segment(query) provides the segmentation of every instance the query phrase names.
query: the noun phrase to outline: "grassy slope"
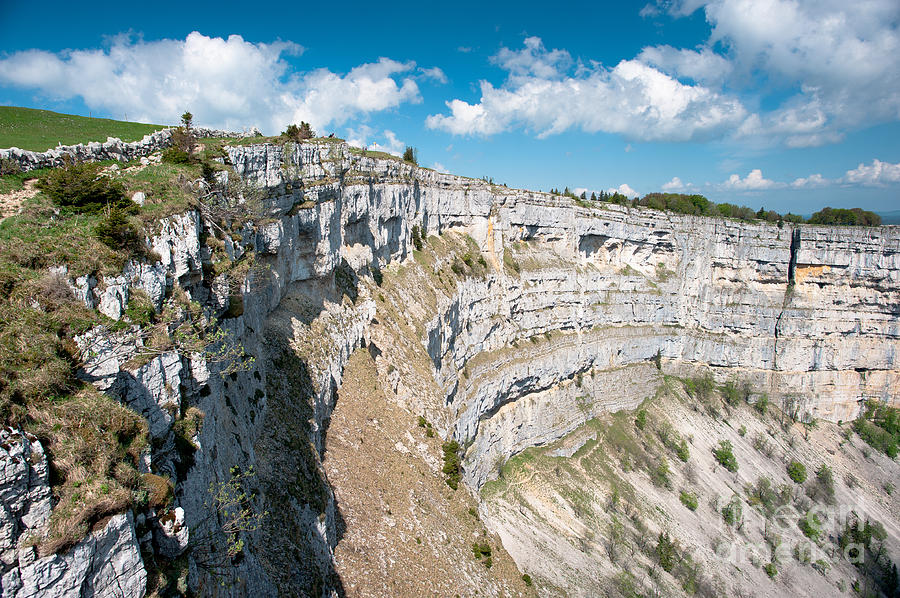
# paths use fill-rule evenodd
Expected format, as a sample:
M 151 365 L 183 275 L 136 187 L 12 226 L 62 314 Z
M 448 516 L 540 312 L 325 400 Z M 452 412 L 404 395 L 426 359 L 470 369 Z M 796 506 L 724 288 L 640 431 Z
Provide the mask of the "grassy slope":
M 0 222 L 0 423 L 33 432 L 48 450 L 55 477 L 52 487 L 55 499 L 49 535 L 38 544 L 42 555 L 66 548 L 84 536 L 92 525 L 107 515 L 146 501 L 146 484 L 135 469 L 136 457 L 147 443 L 146 425 L 141 417 L 76 378 L 74 369 L 79 360 L 73 337 L 103 320 L 78 302 L 63 281 L 48 272 L 49 266 L 66 265 L 71 277 L 93 272 L 118 272 L 130 255 L 127 250 L 114 250 L 101 243 L 93 233 L 103 214 L 60 211 L 47 195 L 42 192 L 24 202 L 21 212 Z M 191 180 L 200 176 L 199 166 L 162 163 L 116 174 L 128 197 L 138 189 L 148 194 L 147 203 L 132 218 L 134 225 L 154 226 L 161 217 L 187 209 L 187 191 L 175 181 L 182 175 Z M 26 176 L 44 176 L 48 171 L 32 171 L 24 175 L 0 176 L 0 190 L 19 187 Z
M 138 141 L 145 135 L 165 127 L 164 126 L 62 114 L 49 111 L 18 107 L 0 106 L 0 148 L 16 147 L 27 150 L 42 151 L 55 147 L 59 143 L 66 145 L 96 141 L 104 141 L 109 137 L 117 137 L 125 141 Z

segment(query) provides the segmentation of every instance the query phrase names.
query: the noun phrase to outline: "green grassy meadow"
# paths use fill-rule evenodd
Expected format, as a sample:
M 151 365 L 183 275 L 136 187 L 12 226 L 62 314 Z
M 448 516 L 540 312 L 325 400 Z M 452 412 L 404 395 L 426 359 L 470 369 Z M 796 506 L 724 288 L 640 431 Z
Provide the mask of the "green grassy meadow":
M 100 118 L 92 118 L 20 107 L 0 106 L 0 148 L 16 147 L 34 151 L 45 151 L 55 147 L 59 144 L 70 145 L 95 141 L 105 142 L 108 137 L 117 137 L 125 141 L 137 141 L 147 134 L 163 128 L 163 125 L 126 122 Z

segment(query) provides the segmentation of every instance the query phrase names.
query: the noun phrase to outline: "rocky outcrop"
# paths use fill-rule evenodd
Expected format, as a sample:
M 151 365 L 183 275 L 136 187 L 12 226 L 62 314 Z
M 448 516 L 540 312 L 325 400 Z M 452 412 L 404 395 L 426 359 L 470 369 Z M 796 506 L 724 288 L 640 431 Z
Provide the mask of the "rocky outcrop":
M 2 430 L 0 434 L 0 553 L 2 576 L 0 580 L 0 596 L 5 598 L 58 597 L 136 598 L 145 595 L 146 574 L 137 541 L 131 513 L 117 515 L 66 552 L 39 558 L 33 545 L 42 535 L 50 515 L 49 464 L 39 441 L 27 434 L 13 430 Z

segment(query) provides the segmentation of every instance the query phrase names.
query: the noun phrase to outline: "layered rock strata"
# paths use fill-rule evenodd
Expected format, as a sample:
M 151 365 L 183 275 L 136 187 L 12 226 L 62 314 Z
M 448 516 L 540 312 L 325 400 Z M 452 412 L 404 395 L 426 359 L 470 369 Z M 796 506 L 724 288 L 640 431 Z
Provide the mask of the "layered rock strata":
M 365 155 L 340 142 L 226 147 L 235 174 L 266 191 L 267 218 L 226 240 L 229 256 L 253 251 L 265 268 L 243 282 L 237 311 L 228 284 L 209 270 L 210 252 L 200 239 L 211 231 L 198 212 L 166 220 L 149 244 L 162 259 L 154 264 L 131 264 L 119 279 L 69 281 L 91 306 L 119 319 L 132 288 L 142 288 L 158 304 L 177 286 L 223 317 L 220 324 L 257 360 L 241 371 L 218 376 L 218 366 L 187 355 L 162 356 L 139 371 L 123 371 L 128 357 L 109 359 L 115 348 L 100 349 L 85 373 L 148 416 L 155 440 L 151 468 L 171 473 L 187 527 L 195 530 L 209 523 L 208 488 L 252 467 L 257 474 L 248 485 L 256 508 L 271 513 L 261 531 L 246 536 L 246 550 L 227 567 L 228 584 L 221 586 L 209 563 L 193 560 L 190 583 L 200 591 L 271 596 L 280 588 L 301 587 L 314 596 L 340 594 L 331 554 L 340 536 L 340 516 L 320 460 L 345 361 L 362 344 L 377 354 L 378 369 L 392 378 L 399 402 L 415 412 L 427 409 L 437 428 L 466 446 L 465 478 L 478 489 L 512 453 L 563 436 L 600 411 L 633 407 L 656 385 L 660 368 L 673 373 L 712 371 L 717 378 L 743 380 L 805 417 L 851 419 L 865 398 L 896 402 L 900 385 L 900 233 L 894 228 L 775 227 L 609 205 L 582 208 L 565 198 L 507 188 Z M 415 353 L 426 362 L 429 393 L 418 395 L 400 360 L 371 328 L 378 319 L 391 318 L 415 331 Z M 441 277 L 440 293 L 409 286 L 402 310 L 381 314 L 372 277 L 402 277 L 399 267 Z M 166 413 L 183 413 L 192 406 L 205 415 L 188 468 L 177 453 Z M 414 228 L 428 235 L 443 235 L 456 246 L 427 268 L 412 258 Z

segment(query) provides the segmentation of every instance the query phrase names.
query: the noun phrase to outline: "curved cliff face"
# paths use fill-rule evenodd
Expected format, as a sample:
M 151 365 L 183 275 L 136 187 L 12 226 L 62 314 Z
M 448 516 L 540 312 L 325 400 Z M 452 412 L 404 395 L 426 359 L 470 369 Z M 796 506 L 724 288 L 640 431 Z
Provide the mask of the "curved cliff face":
M 511 454 L 565 435 L 599 412 L 636 406 L 658 384 L 657 355 L 667 371 L 693 372 L 708 367 L 719 378 L 745 381 L 803 415 L 834 420 L 853 418 L 863 398 L 896 401 L 900 384 L 897 357 L 900 335 L 900 233 L 894 228 L 860 229 L 803 226 L 795 229 L 675 215 L 609 205 L 591 210 L 545 194 L 520 191 L 357 154 L 341 143 L 228 148 L 229 160 L 242 178 L 267 188 L 273 216 L 241 242 L 261 255 L 269 273 L 244 289 L 243 314 L 225 322 L 258 360 L 252 371 L 200 380 L 197 402 L 206 415 L 197 466 L 180 487 L 188 516 L 201 517 L 204 488 L 235 465 L 258 467 L 261 501 L 279 516 L 253 542 L 236 575 L 259 591 L 274 578 L 282 588 L 298 584 L 326 594 L 339 585 L 329 554 L 341 535 L 341 516 L 320 463 L 328 421 L 341 384 L 343 367 L 355 347 L 366 345 L 379 353 L 379 371 L 391 380 L 398 402 L 413 412 L 422 412 L 466 446 L 465 477 L 478 489 Z M 447 249 L 446 262 L 423 266 L 412 260 L 412 229 L 418 224 L 428 236 L 450 232 L 457 249 Z M 397 279 L 401 291 L 392 310 L 379 305 L 371 278 L 376 268 Z M 480 256 L 486 263 L 450 283 L 438 274 L 455 260 Z M 401 339 L 376 329 L 380 319 L 391 319 L 415 332 L 416 342 L 397 351 Z M 197 255 L 179 258 L 188 266 L 176 278 L 199 289 L 200 248 Z M 358 289 L 356 301 L 343 300 L 336 269 Z M 298 471 L 297 480 L 285 482 L 284 471 Z
M 504 258 L 523 253 L 520 273 L 501 267 L 485 280 L 462 283 L 447 305 L 438 305 L 423 339 L 450 404 L 466 406 L 455 428 L 464 441 L 476 436 L 477 421 L 503 403 L 546 388 L 588 366 L 606 369 L 647 361 L 659 352 L 663 359 L 683 364 L 724 368 L 721 375 L 747 379 L 774 398 L 797 397 L 810 416 L 836 420 L 854 417 L 860 398 L 891 399 L 899 381 L 895 356 L 900 336 L 900 234 L 893 228 L 858 229 L 803 226 L 796 229 L 683 216 L 607 205 L 599 209 L 583 209 L 566 200 L 414 168 L 398 162 L 361 157 L 340 144 L 233 148 L 228 151 L 238 173 L 273 190 L 282 209 L 295 211 L 264 229 L 260 244 L 280 262 L 288 280 L 325 275 L 345 257 L 355 269 L 407 258 L 412 226 L 419 222 L 429 235 L 456 228 L 469 234 L 492 264 L 503 266 Z M 568 345 L 564 371 L 528 382 L 519 371 L 474 390 L 457 373 L 473 359 L 507 347 L 514 341 L 554 331 L 579 338 Z M 622 334 L 625 327 L 643 328 L 630 345 L 604 340 Z M 603 343 L 616 346 L 612 356 L 601 355 Z
M 228 564 L 221 593 L 268 595 L 301 587 L 306 594 L 329 596 L 344 592 L 331 555 L 344 530 L 343 517 L 322 464 L 331 414 L 339 395 L 345 366 L 356 348 L 367 347 L 380 377 L 388 381 L 395 401 L 413 413 L 424 413 L 443 436 L 451 435 L 465 447 L 464 476 L 472 488 L 480 488 L 512 454 L 563 436 L 598 414 L 636 406 L 659 386 L 661 371 L 690 373 L 709 368 L 717 378 L 745 381 L 805 416 L 836 420 L 854 417 L 861 399 L 896 401 L 900 388 L 900 231 L 894 228 L 855 229 L 802 226 L 796 229 L 676 215 L 611 205 L 583 209 L 565 198 L 511 189 L 360 154 L 341 142 L 226 147 L 236 174 L 265 189 L 268 218 L 223 241 L 229 257 L 253 250 L 263 268 L 243 283 L 238 311 L 223 279 L 209 270 L 210 252 L 201 241 L 206 225 L 198 212 L 167 220 L 151 243 L 161 262 L 135 266 L 97 291 L 85 280 L 79 291 L 112 317 L 120 317 L 132 287 L 143 288 L 157 304 L 176 282 L 195 299 L 227 315 L 221 323 L 257 360 L 243 371 L 217 376 L 215 365 L 172 354 L 130 373 L 121 399 L 151 414 L 154 467 L 177 480 L 176 495 L 191 531 L 209 525 L 208 487 L 252 466 L 254 507 L 270 512 L 258 533 L 248 534 L 241 558 Z M 206 415 L 188 468 L 176 452 L 167 405 L 182 411 L 194 405 Z M 221 563 L 193 559 L 192 585 L 210 593 L 222 574 Z M 413 231 L 418 225 L 428 238 L 426 252 L 413 252 Z M 174 384 L 160 383 L 153 367 L 174 373 Z M 122 378 L 117 360 L 112 370 L 94 375 Z

